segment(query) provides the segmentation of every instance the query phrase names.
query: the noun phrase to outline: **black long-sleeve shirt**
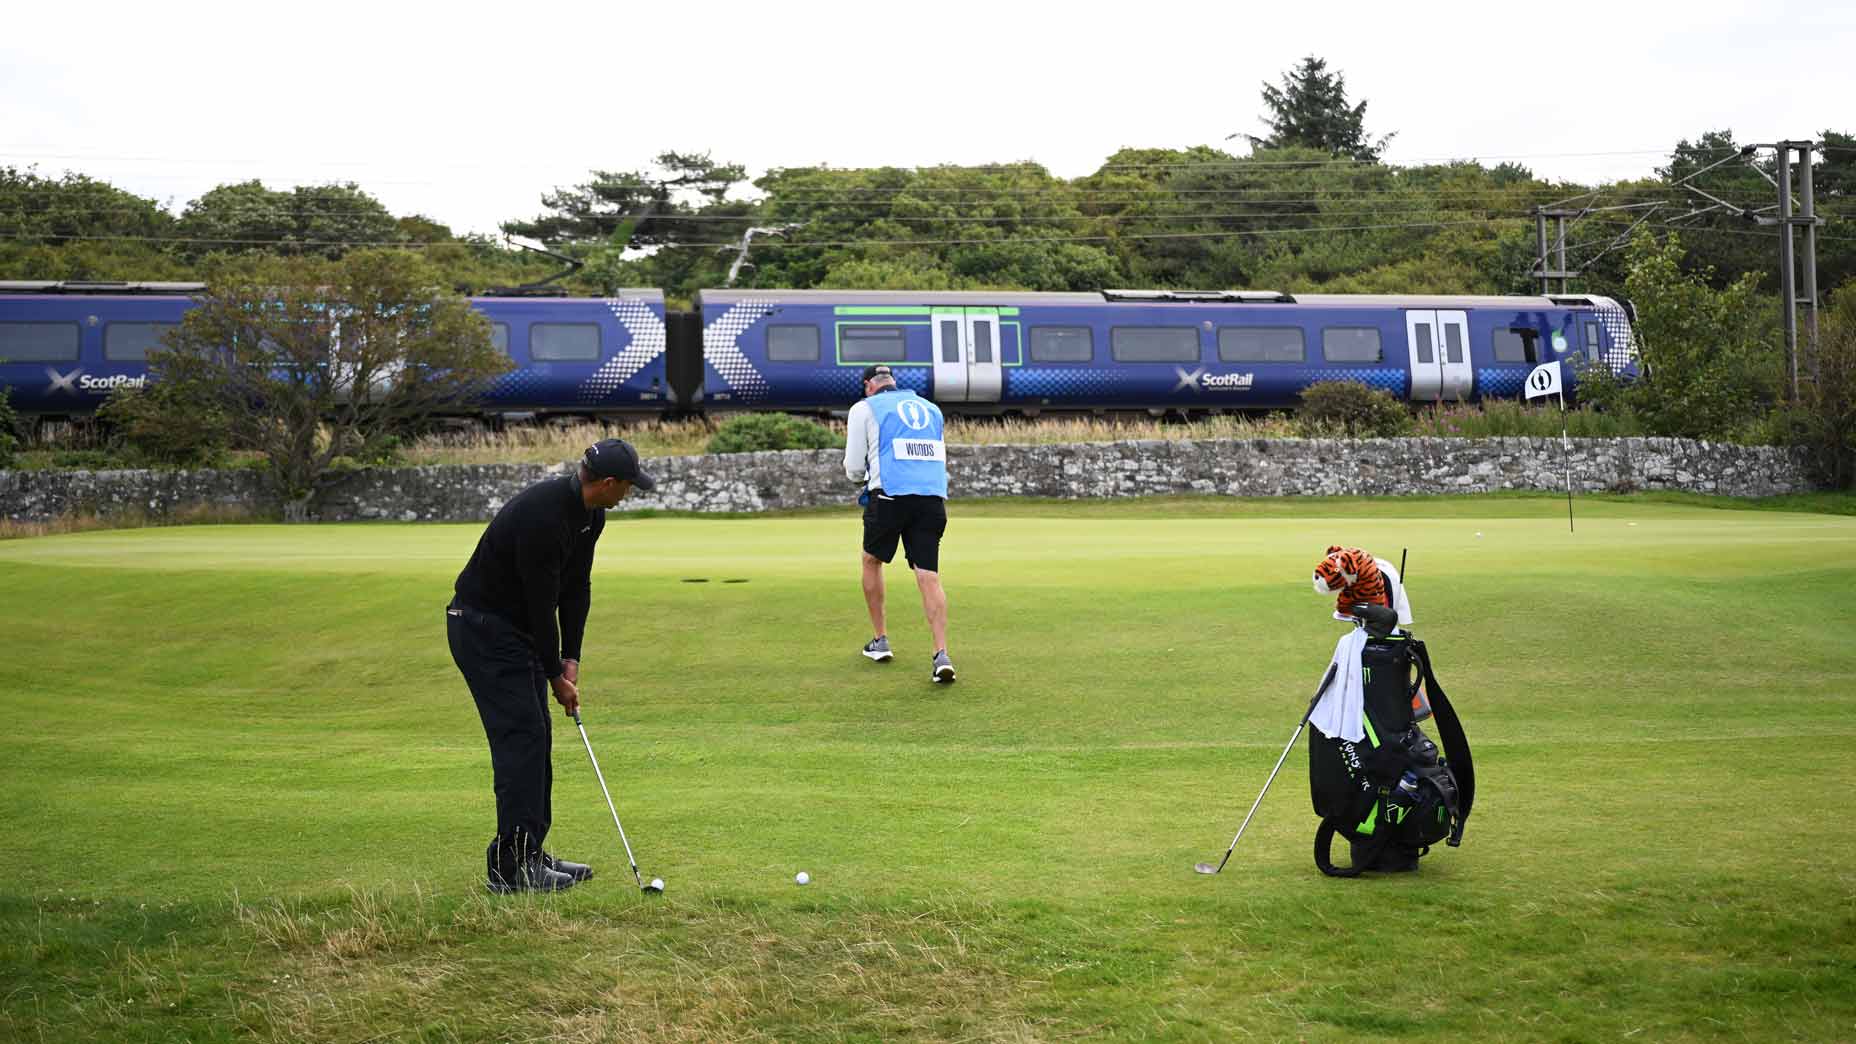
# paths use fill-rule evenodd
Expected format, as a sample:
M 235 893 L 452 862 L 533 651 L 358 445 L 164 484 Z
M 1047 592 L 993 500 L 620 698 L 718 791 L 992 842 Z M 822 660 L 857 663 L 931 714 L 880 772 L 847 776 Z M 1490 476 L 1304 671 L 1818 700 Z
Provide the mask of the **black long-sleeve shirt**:
M 576 475 L 545 480 L 524 490 L 504 505 L 490 522 L 454 587 L 459 602 L 506 619 L 528 639 L 549 678 L 562 674 L 562 659 L 579 659 L 590 602 L 590 573 L 595 547 L 605 524 L 605 510 L 585 508 Z

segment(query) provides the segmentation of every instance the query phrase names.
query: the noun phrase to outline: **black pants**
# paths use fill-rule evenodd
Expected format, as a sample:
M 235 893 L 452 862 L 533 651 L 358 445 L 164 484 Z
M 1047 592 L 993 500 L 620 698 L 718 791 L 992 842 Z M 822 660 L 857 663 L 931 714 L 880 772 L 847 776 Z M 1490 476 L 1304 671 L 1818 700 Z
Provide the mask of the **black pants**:
M 490 749 L 497 814 L 497 835 L 492 848 L 492 861 L 508 867 L 526 855 L 538 853 L 551 825 L 551 725 L 548 682 L 527 640 L 507 620 L 454 603 L 446 609 L 449 647 L 476 703 Z

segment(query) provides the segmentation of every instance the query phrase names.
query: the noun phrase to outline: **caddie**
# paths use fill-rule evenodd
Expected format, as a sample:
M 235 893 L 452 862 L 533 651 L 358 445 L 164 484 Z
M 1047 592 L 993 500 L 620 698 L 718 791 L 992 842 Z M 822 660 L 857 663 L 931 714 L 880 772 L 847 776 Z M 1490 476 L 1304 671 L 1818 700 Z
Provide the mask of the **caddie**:
M 954 683 L 957 674 L 948 652 L 947 598 L 939 576 L 939 546 L 946 527 L 945 501 L 948 487 L 943 412 L 932 402 L 898 386 L 890 367 L 880 364 L 867 367 L 862 373 L 864 398 L 849 410 L 844 465 L 848 479 L 865 484 L 858 501 L 863 505 L 862 586 L 875 637 L 862 648 L 863 655 L 878 663 L 893 658 L 886 627 L 883 567 L 894 558 L 899 540 L 914 574 L 935 648 L 930 675 L 934 683 Z

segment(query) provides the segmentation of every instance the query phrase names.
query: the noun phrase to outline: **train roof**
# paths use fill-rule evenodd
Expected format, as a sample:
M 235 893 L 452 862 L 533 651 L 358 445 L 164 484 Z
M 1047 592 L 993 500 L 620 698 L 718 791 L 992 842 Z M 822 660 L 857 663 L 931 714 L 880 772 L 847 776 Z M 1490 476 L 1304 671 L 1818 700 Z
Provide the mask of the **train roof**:
M 654 288 L 620 288 L 610 295 L 584 295 L 554 294 L 543 296 L 524 294 L 474 294 L 471 299 L 482 301 L 531 302 L 573 301 L 592 302 L 630 299 L 660 302 L 664 299 L 663 290 Z
M 1335 308 L 1523 309 L 1527 310 L 1597 305 L 1601 299 L 1575 295 L 1559 296 L 1307 294 L 1294 295 L 1275 291 L 1106 290 L 1098 292 L 795 290 L 704 289 L 697 294 L 700 301 L 723 306 L 741 301 L 774 299 L 788 303 L 835 303 L 849 305 L 922 305 L 969 306 L 1145 304 L 1219 304 L 1264 307 L 1283 303 Z
M 206 283 L 197 282 L 92 281 L 86 280 L 42 281 L 16 280 L 0 280 L 0 293 L 49 294 L 150 295 L 196 294 L 206 290 Z
M 191 296 L 205 293 L 208 284 L 202 282 L 92 281 L 78 281 L 0 280 L 0 294 L 92 295 L 97 296 Z M 654 288 L 623 288 L 608 296 L 568 295 L 539 296 L 521 295 L 473 295 L 472 300 L 539 302 L 570 300 L 594 302 L 631 299 L 662 303 L 664 296 L 662 290 Z

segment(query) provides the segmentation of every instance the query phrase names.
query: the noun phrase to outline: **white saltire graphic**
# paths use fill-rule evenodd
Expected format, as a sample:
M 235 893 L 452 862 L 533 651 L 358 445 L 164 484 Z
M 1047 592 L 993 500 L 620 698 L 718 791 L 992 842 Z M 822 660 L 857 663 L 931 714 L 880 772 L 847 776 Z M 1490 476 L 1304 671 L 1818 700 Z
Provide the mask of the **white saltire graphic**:
M 740 335 L 749 327 L 772 312 L 777 302 L 771 299 L 750 299 L 737 302 L 705 328 L 703 340 L 705 360 L 726 383 L 736 402 L 752 402 L 764 397 L 768 389 L 768 383 L 747 358 L 737 343 Z
M 605 302 L 631 338 L 627 347 L 601 365 L 578 389 L 581 402 L 594 403 L 602 401 L 613 391 L 666 351 L 666 324 L 643 300 L 612 298 Z

